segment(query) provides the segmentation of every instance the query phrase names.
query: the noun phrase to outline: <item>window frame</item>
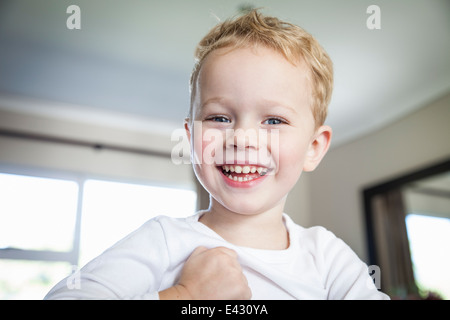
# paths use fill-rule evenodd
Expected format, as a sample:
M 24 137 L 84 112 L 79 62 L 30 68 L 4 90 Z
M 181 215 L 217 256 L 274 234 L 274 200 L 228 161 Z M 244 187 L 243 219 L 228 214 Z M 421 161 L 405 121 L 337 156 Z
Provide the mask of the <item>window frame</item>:
M 0 162 L 0 173 L 42 178 L 47 178 L 75 182 L 78 187 L 78 193 L 76 213 L 71 251 L 38 250 L 14 248 L 0 248 L 0 261 L 4 259 L 15 260 L 23 260 L 53 262 L 66 262 L 73 266 L 79 266 L 80 261 L 82 215 L 84 190 L 85 182 L 89 180 L 98 180 L 123 183 L 163 187 L 186 189 L 192 190 L 198 192 L 193 184 L 191 189 L 184 186 L 177 186 L 172 183 L 163 183 L 156 181 L 129 179 L 125 178 L 75 172 L 65 170 L 44 168 L 24 165 L 11 165 Z
M 27 166 L 0 164 L 0 171 L 1 173 L 41 178 L 46 178 L 58 180 L 64 180 L 74 182 L 78 185 L 78 190 L 76 214 L 72 244 L 71 250 L 67 251 L 37 250 L 14 248 L 0 248 L 0 259 L 21 260 L 43 261 L 54 262 L 66 262 L 72 265 L 78 265 L 80 246 L 81 222 L 84 181 L 86 180 L 86 176 L 78 173 L 73 173 L 66 171 L 54 169 L 50 169 Z

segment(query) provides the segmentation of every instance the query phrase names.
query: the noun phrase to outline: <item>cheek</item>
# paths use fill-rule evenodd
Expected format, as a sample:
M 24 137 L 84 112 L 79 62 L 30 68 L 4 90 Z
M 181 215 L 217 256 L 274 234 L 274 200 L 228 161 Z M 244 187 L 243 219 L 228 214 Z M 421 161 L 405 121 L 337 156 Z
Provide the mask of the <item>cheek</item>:
M 193 159 L 192 160 L 194 164 L 202 164 L 203 162 L 203 158 L 202 156 L 203 152 L 203 148 L 202 137 L 200 133 L 199 135 L 197 130 L 197 132 L 194 131 L 191 138 L 191 154 Z
M 276 149 L 271 152 L 275 153 L 279 153 L 276 155 L 278 162 L 279 170 L 289 170 L 293 172 L 300 171 L 303 166 L 308 148 L 308 144 L 305 140 L 297 138 L 294 136 L 290 135 L 287 137 L 280 137 L 279 143 Z
M 201 131 L 201 129 L 196 131 L 196 134 L 193 135 L 193 152 L 196 163 L 199 164 L 214 165 L 222 161 L 223 146 L 224 140 L 223 134 L 220 130 L 214 129 L 209 129 Z

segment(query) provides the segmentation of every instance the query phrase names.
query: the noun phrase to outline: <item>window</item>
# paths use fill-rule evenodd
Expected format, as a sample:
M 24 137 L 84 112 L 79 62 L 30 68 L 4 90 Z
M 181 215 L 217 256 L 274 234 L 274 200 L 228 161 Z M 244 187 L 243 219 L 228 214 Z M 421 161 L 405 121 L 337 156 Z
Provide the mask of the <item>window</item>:
M 168 215 L 174 217 L 185 217 L 193 214 L 196 207 L 196 193 L 191 190 L 170 188 L 96 180 L 87 180 L 84 185 L 83 206 L 83 213 L 81 233 L 80 267 L 86 263 L 151 218 L 160 215 Z M 103 230 L 99 238 L 99 230 Z
M 0 248 L 14 248 L 36 250 L 70 251 L 72 247 L 74 228 L 77 209 L 78 189 L 77 183 L 73 181 L 6 174 L 0 174 L 0 193 L 1 197 L 0 206 Z
M 80 267 L 151 218 L 161 214 L 177 217 L 189 216 L 195 212 L 197 195 L 194 190 L 113 181 L 76 178 L 72 177 L 67 179 L 55 178 L 56 174 L 52 174 L 48 177 L 0 173 L 0 299 L 42 299 L 52 287 L 79 266 Z
M 408 214 L 406 218 L 406 222 L 415 279 L 420 291 L 424 293 L 431 292 L 438 293 L 443 299 L 450 299 L 450 276 L 449 272 L 450 268 L 450 219 L 426 215 L 414 214 Z

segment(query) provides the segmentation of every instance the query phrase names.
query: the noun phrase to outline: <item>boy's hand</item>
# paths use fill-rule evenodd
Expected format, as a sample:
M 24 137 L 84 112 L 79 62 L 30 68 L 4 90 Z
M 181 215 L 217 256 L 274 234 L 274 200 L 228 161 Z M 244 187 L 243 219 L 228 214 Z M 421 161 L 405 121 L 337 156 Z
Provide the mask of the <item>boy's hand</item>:
M 230 249 L 223 247 L 208 249 L 204 247 L 198 247 L 193 252 L 186 262 L 183 268 L 180 279 L 177 285 L 166 290 L 174 290 L 175 296 L 171 294 L 167 295 L 167 291 L 160 292 L 160 299 L 169 298 L 202 299 L 227 300 L 250 299 L 252 294 L 246 278 L 238 261 L 236 252 Z

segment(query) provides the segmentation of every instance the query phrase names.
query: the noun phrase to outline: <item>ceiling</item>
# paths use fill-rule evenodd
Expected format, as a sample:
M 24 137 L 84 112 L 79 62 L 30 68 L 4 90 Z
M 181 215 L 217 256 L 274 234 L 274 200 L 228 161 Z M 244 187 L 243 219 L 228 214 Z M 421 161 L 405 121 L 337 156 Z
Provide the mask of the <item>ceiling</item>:
M 450 0 L 399 0 L 395 1 L 333 0 L 281 0 L 273 1 L 197 0 L 193 1 L 179 0 L 154 1 L 134 0 L 1 0 L 0 5 L 0 108 L 26 108 L 30 112 L 46 112 L 55 116 L 75 116 L 91 121 L 135 119 L 149 127 L 171 130 L 182 125 L 189 103 L 188 81 L 193 62 L 193 52 L 196 44 L 216 22 L 237 14 L 242 6 L 263 7 L 262 13 L 276 16 L 301 26 L 314 35 L 333 58 L 335 69 L 335 89 L 327 122 L 334 128 L 334 145 L 338 145 L 384 126 L 450 92 Z M 70 30 L 66 28 L 67 6 L 77 4 L 81 10 L 81 30 Z M 379 5 L 381 14 L 381 30 L 367 29 L 366 21 L 371 15 L 365 12 L 371 4 Z

